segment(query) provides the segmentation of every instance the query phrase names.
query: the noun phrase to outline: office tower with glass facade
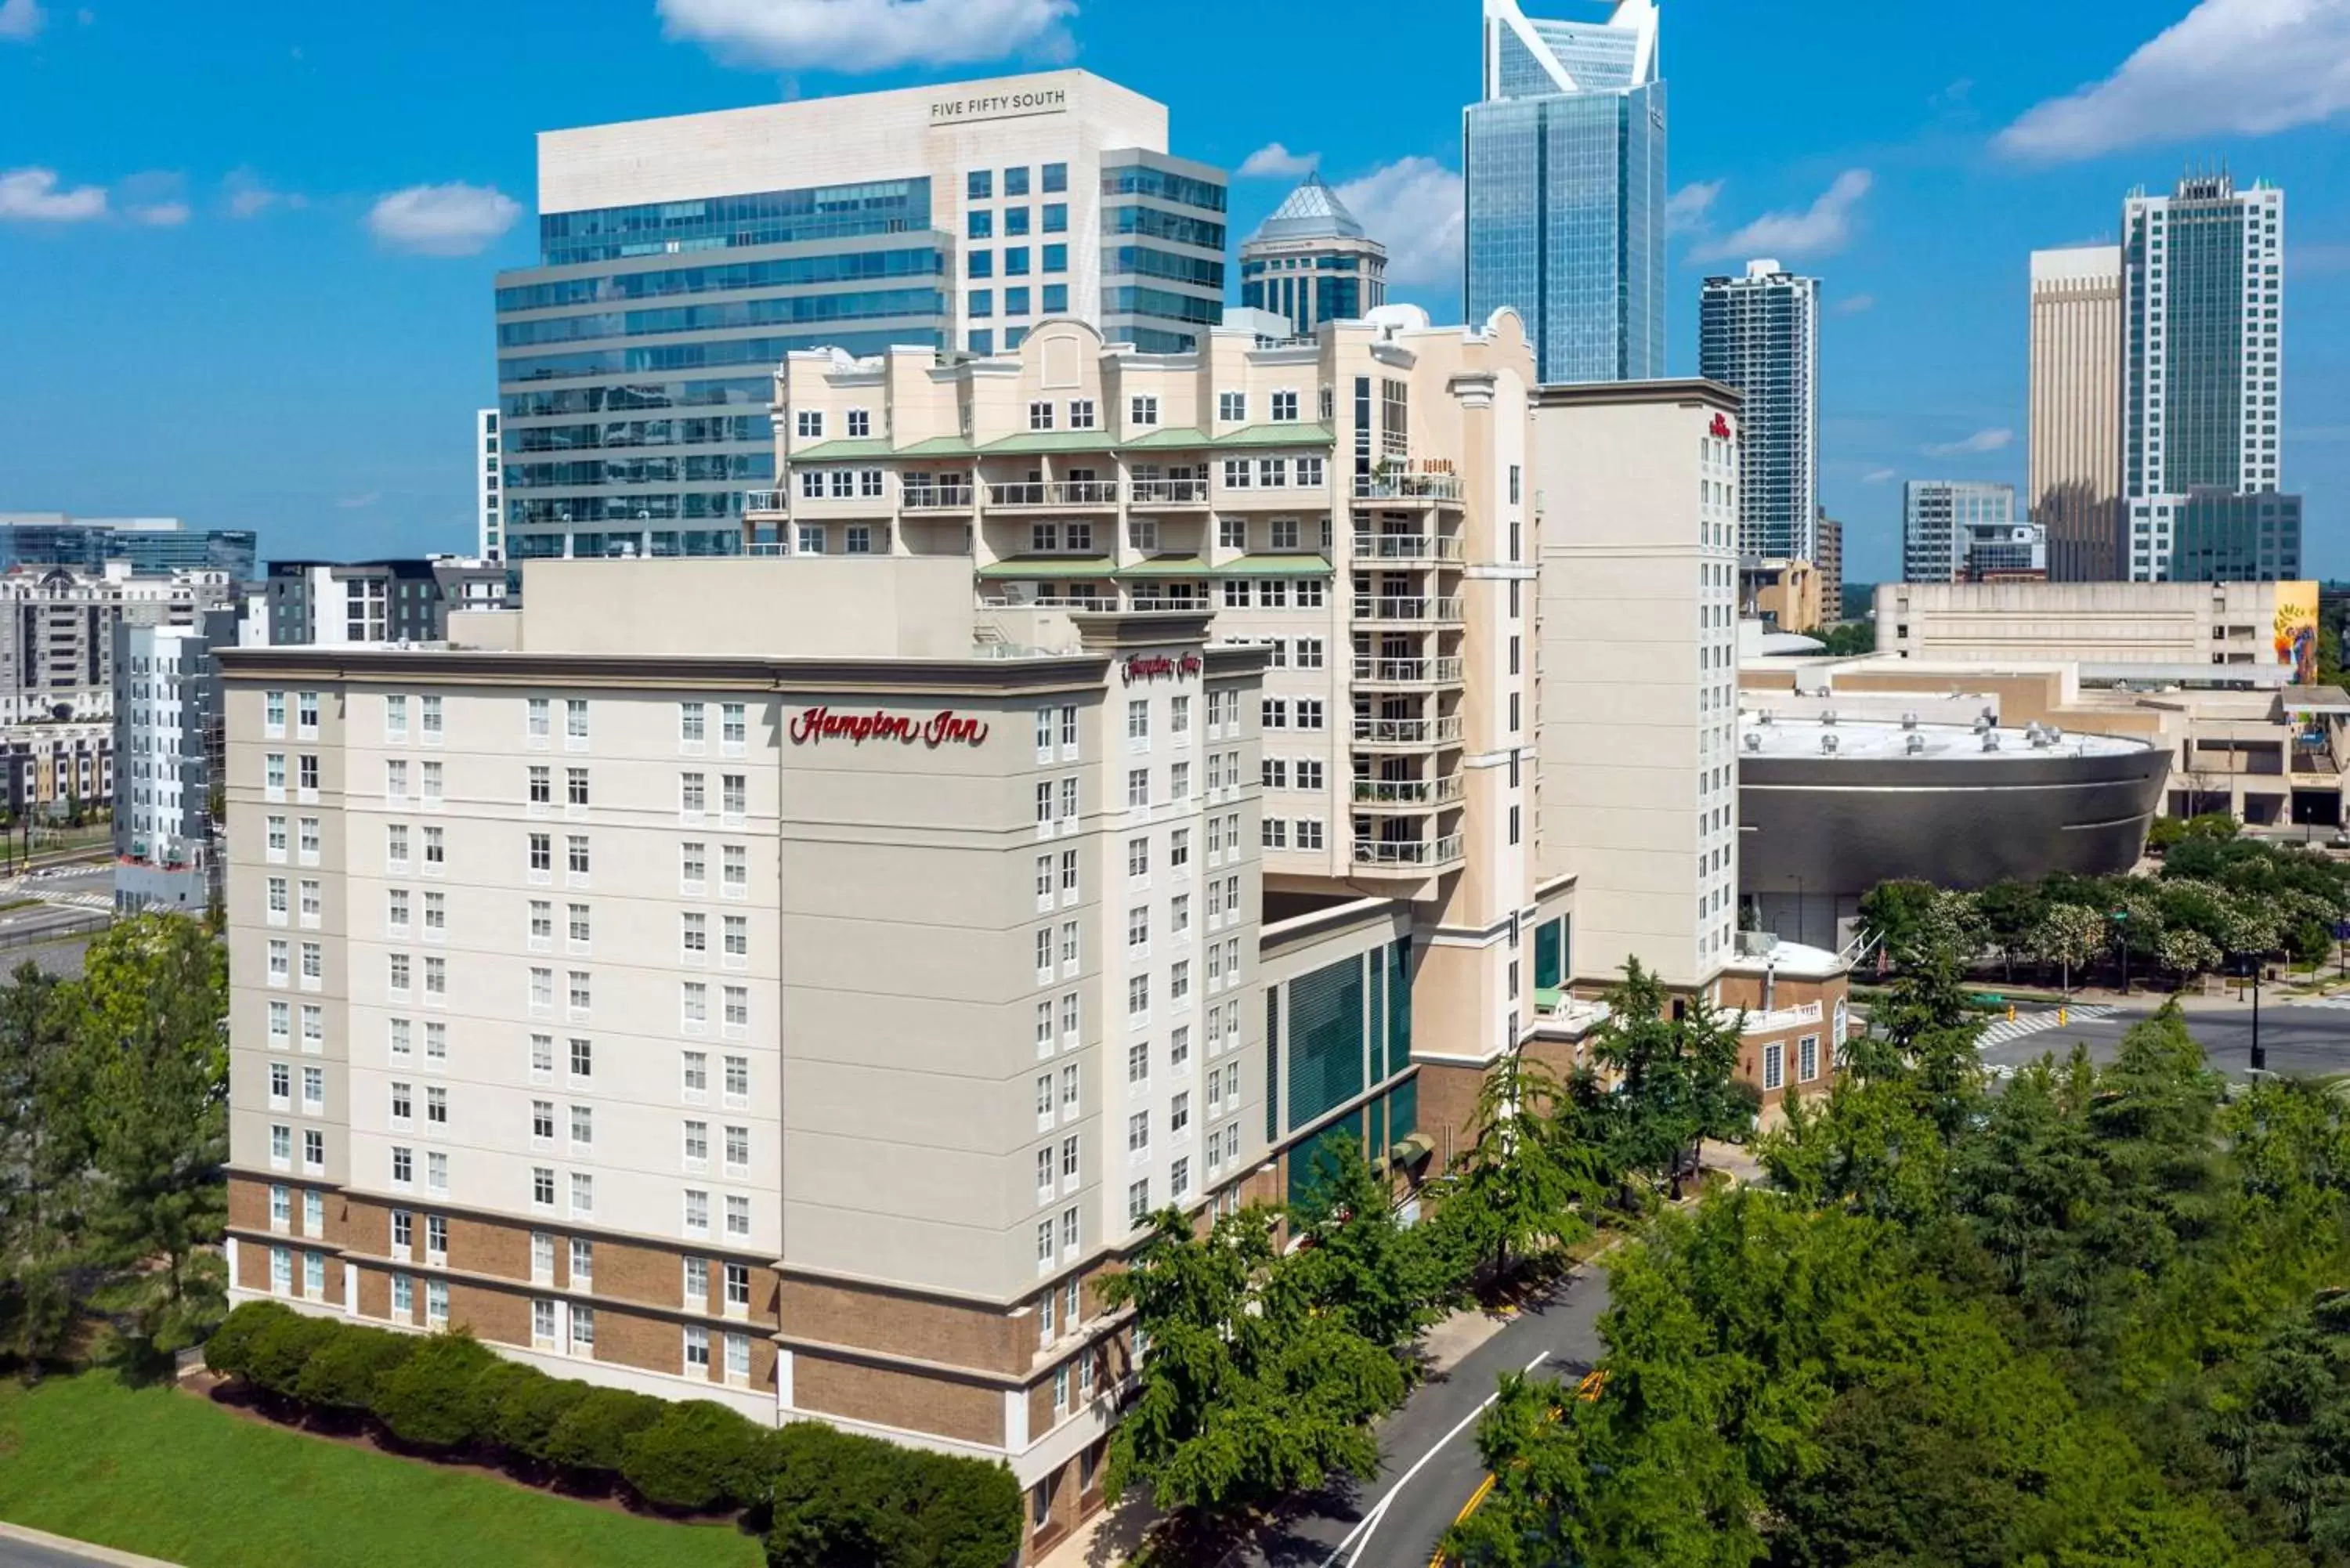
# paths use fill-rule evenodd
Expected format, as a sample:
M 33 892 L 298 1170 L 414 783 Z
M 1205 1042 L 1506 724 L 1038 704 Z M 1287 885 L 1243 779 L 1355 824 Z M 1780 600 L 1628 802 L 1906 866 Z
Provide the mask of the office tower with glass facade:
M 1742 499 L 1739 547 L 1742 556 L 1816 562 L 1819 280 L 1790 274 L 1773 259 L 1749 261 L 1743 276 L 1709 276 L 1702 285 L 1700 342 L 1700 375 L 1742 390 L 1744 413 L 1739 455 Z
M 1972 581 L 1981 564 L 2008 562 L 2010 556 L 1997 547 L 2012 544 L 2019 524 L 2012 484 L 1951 481 L 1908 481 L 1904 484 L 1903 580 L 1910 583 Z
M 555 131 L 539 136 L 540 263 L 496 280 L 504 556 L 726 555 L 741 548 L 740 494 L 775 477 L 767 406 L 774 368 L 791 351 L 822 347 L 862 356 L 905 345 L 984 354 L 1016 344 L 1042 319 L 1075 316 L 1148 351 L 1184 351 L 1221 318 L 1226 241 L 1224 175 L 1168 154 L 1166 108 L 1084 71 L 1067 70 Z
M 2033 518 L 2046 529 L 2050 578 L 2058 581 L 2106 581 L 2122 576 L 2121 442 L 2123 333 L 2121 252 L 2118 246 L 2095 245 L 2034 251 L 2030 260 L 2029 506 Z
M 1658 15 L 1652 0 L 1619 0 L 1605 22 L 1528 17 L 1514 0 L 1485 0 L 1483 15 L 1483 97 L 1463 111 L 1466 238 L 1464 294 L 1469 319 L 1481 322 L 1503 306 L 1519 311 L 1534 343 L 1539 379 L 1547 384 L 1660 378 L 1665 373 L 1666 97 L 1658 57 Z
M 503 526 L 498 428 L 499 411 L 494 408 L 477 410 L 477 431 L 473 463 L 477 479 L 478 556 L 486 561 L 495 562 L 503 559 Z
M 1298 337 L 1311 336 L 1322 321 L 1357 319 L 1385 302 L 1386 246 L 1367 234 L 1335 191 L 1311 172 L 1241 247 L 1242 306 L 1282 315 Z
M 190 530 L 178 517 L 87 518 L 58 513 L 0 513 L 0 571 L 23 566 L 60 566 L 88 573 L 100 573 L 108 561 L 128 562 L 132 572 L 143 576 L 185 571 L 219 571 L 243 580 L 255 576 L 258 536 L 250 529 Z
M 2269 495 L 2281 491 L 2278 435 L 2281 396 L 2282 191 L 2258 181 L 2242 191 L 2223 172 L 2183 178 L 2168 197 L 2134 192 L 2125 202 L 2122 247 L 2124 335 L 2122 489 L 2127 513 L 2126 576 L 2133 580 L 2171 580 L 2248 558 L 2242 550 L 2196 547 L 2199 566 L 2189 566 L 2181 550 L 2191 495 L 2206 491 L 2217 496 Z M 2249 558 L 2299 559 L 2298 507 L 2219 508 L 2216 499 L 2204 501 L 2197 516 L 2227 515 L 2270 539 Z M 2294 534 L 2289 542 L 2276 532 L 2289 524 Z

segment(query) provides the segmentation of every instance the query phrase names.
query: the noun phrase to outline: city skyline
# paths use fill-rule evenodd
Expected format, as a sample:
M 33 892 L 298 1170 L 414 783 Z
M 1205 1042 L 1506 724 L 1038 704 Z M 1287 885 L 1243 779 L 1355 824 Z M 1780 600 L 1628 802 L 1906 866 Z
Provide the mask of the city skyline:
M 1354 95 L 1305 81 L 1288 63 L 1237 61 L 1212 79 L 1172 69 L 1139 19 L 1098 7 L 1030 6 L 1040 26 L 979 30 L 938 0 L 936 26 L 814 57 L 782 26 L 761 43 L 669 29 L 652 5 L 613 7 L 559 37 L 515 16 L 493 22 L 478 62 L 430 55 L 450 7 L 320 24 L 265 6 L 215 28 L 137 1 L 86 20 L 52 5 L 34 34 L 0 44 L 0 71 L 24 111 L 0 197 L 0 258 L 38 285 L 0 308 L 19 362 L 0 410 L 18 436 L 12 507 L 101 514 L 178 513 L 198 526 L 259 527 L 269 553 L 358 556 L 470 547 L 474 478 L 454 461 L 466 416 L 493 400 L 484 291 L 495 269 L 529 263 L 535 132 L 560 127 L 1076 64 L 1167 104 L 1182 154 L 1232 170 L 1231 230 L 1244 235 L 1317 164 L 1371 234 L 1391 245 L 1390 296 L 1458 314 L 1460 110 L 1478 97 L 1473 13 L 1371 5 L 1361 19 L 1427 67 Z M 2062 9 L 2045 18 L 2031 59 L 2005 55 L 1995 17 L 1908 18 L 1832 5 L 1815 19 L 1873 68 L 1828 120 L 1757 119 L 1738 83 L 1805 57 L 1804 40 L 1700 0 L 1664 8 L 1661 60 L 1675 94 L 1668 370 L 1694 369 L 1700 280 L 1762 254 L 1823 279 L 1823 504 L 1846 522 L 1849 576 L 1886 576 L 1898 557 L 1899 480 L 1930 474 L 2022 483 L 2026 411 L 2025 283 L 2030 251 L 2112 238 L 2121 199 L 2135 185 L 2160 191 L 2189 162 L 2217 162 L 2292 190 L 2300 214 L 2284 257 L 2293 314 L 2281 465 L 2309 500 L 2308 569 L 2350 570 L 2341 520 L 2350 447 L 2315 399 L 2292 395 L 2345 369 L 2350 254 L 2324 84 L 2241 94 L 2252 63 L 2210 40 L 2238 0 L 2137 18 Z M 172 84 L 127 115 L 98 113 L 89 83 L 152 63 Z M 395 110 L 429 71 L 452 108 L 424 121 Z M 2262 57 L 2290 78 L 2295 53 L 2324 56 L 2338 22 L 2318 15 L 2302 48 Z M 256 431 L 296 443 L 299 462 L 255 464 L 244 446 Z M 505 28 L 542 67 L 522 77 L 498 65 Z M 1239 29 L 1246 13 L 1208 5 L 1201 26 Z M 319 390 L 355 362 L 364 375 L 344 396 Z M 1607 8 L 1561 3 L 1548 10 L 1601 21 Z M 2154 87 L 2168 83 L 2165 114 L 2143 112 Z M 628 48 L 624 78 L 597 64 Z

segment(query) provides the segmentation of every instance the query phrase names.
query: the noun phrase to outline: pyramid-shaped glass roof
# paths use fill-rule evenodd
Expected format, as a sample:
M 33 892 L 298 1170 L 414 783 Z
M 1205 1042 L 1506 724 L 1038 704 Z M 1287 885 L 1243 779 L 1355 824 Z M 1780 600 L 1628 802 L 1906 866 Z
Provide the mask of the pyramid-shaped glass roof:
M 1253 241 L 1364 237 L 1363 227 L 1347 208 L 1335 192 L 1315 172 L 1308 172 L 1303 181 L 1252 235 Z

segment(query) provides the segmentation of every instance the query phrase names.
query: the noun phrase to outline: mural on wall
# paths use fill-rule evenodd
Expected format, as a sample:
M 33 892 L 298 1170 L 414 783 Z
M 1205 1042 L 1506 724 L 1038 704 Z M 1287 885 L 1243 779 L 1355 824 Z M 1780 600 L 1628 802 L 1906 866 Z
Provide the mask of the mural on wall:
M 2273 647 L 2278 663 L 2293 668 L 2292 682 L 2297 684 L 2314 684 L 2318 679 L 2317 597 L 2314 584 L 2295 585 L 2294 589 L 2307 588 L 2305 595 L 2296 591 L 2281 592 L 2273 625 Z

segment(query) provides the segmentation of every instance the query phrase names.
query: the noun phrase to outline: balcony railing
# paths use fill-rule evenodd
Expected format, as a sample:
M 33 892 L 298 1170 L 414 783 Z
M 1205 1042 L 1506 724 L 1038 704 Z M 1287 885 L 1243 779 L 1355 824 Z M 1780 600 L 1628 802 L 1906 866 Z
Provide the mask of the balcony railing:
M 999 593 L 982 594 L 978 601 L 981 607 L 994 609 L 1052 608 L 1109 611 L 1117 608 L 1115 598 L 1101 595 L 1048 595 L 1027 597 L 1017 597 Z
M 1460 538 L 1419 534 L 1376 534 L 1357 532 L 1354 537 L 1354 553 L 1357 558 L 1403 561 L 1439 561 L 1456 562 L 1462 559 L 1462 545 Z
M 902 508 L 909 511 L 928 510 L 970 510 L 973 504 L 974 491 L 970 483 L 925 483 L 909 480 L 902 484 Z
M 1461 481 L 1457 475 L 1357 475 L 1354 480 L 1354 496 L 1357 499 L 1382 500 L 1428 500 L 1458 501 L 1461 495 Z
M 1131 501 L 1134 505 L 1177 505 L 1205 504 L 1208 500 L 1208 482 L 1203 479 L 1141 479 L 1131 482 Z
M 1414 746 L 1449 743 L 1461 739 L 1461 721 L 1458 715 L 1428 719 L 1394 719 L 1357 714 L 1353 720 L 1352 736 L 1356 742 L 1366 744 Z
M 747 491 L 743 496 L 743 510 L 745 515 L 770 514 L 780 514 L 786 512 L 786 492 L 778 489 Z
M 988 484 L 991 505 L 1012 507 L 1062 506 L 1109 507 L 1117 504 L 1119 486 L 1117 481 L 1078 481 L 1031 482 Z
M 1214 607 L 1206 597 L 1195 596 L 1187 597 L 1160 595 L 1136 594 L 1130 597 L 1129 607 L 1138 611 L 1169 610 L 1208 611 Z
M 1387 658 L 1357 654 L 1353 659 L 1353 679 L 1359 683 L 1392 685 L 1459 684 L 1462 679 L 1462 661 L 1459 657 L 1427 658 Z
M 1353 802 L 1363 806 L 1434 807 L 1459 802 L 1465 794 L 1465 781 L 1458 775 L 1434 780 L 1388 780 L 1357 779 L 1353 781 Z
M 1457 597 L 1357 597 L 1354 601 L 1354 618 L 1359 621 L 1418 623 L 1459 623 L 1462 618 L 1462 601 Z
M 1355 839 L 1352 857 L 1357 866 L 1420 868 L 1440 867 L 1463 859 L 1463 836 L 1455 835 L 1431 841 L 1392 842 L 1371 839 Z

